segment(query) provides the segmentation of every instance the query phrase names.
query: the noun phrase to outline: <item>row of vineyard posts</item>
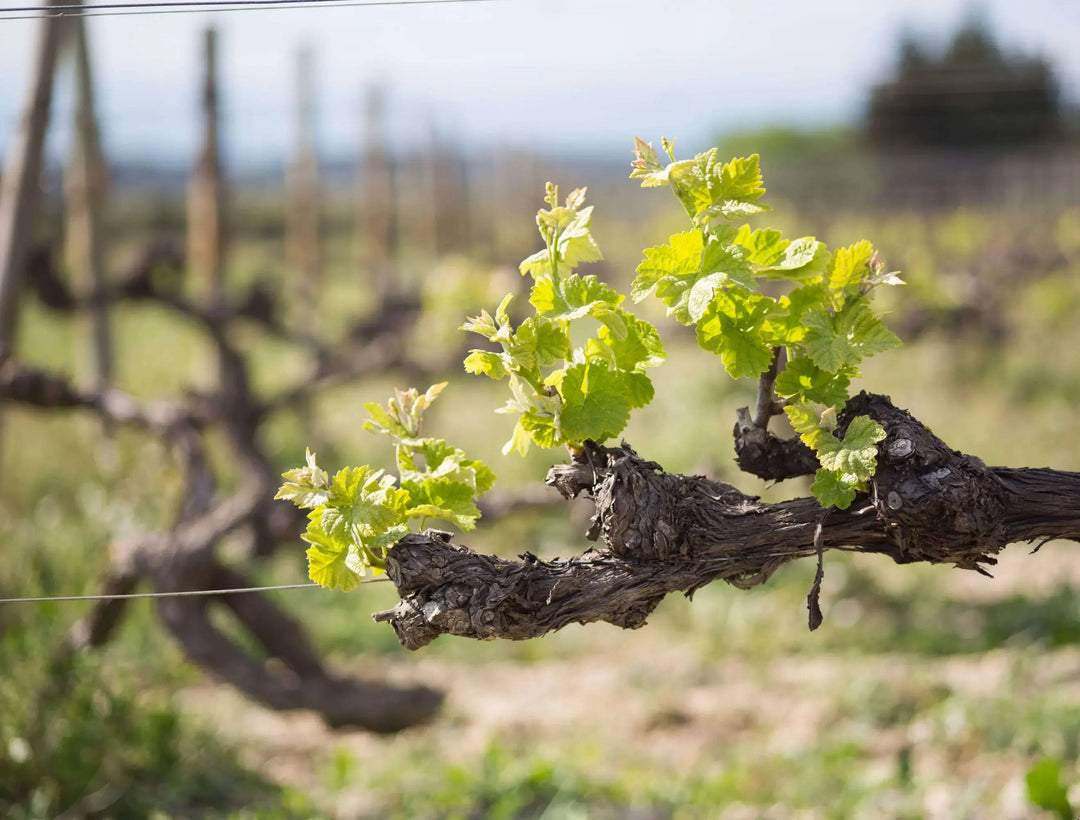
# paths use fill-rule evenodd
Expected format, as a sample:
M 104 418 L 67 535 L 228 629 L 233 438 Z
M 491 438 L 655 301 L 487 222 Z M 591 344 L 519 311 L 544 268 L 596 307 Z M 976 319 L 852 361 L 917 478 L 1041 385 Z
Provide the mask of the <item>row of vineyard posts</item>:
M 11 404 L 51 413 L 79 412 L 99 417 L 106 432 L 127 425 L 163 442 L 185 479 L 175 518 L 156 530 L 114 540 L 100 591 L 126 594 L 146 582 L 160 592 L 254 586 L 246 568 L 221 562 L 215 553 L 221 540 L 238 534 L 247 537 L 254 558 L 296 539 L 297 518 L 272 499 L 280 470 L 268 454 L 260 428 L 275 412 L 302 411 L 317 391 L 412 363 L 404 339 L 419 315 L 417 299 L 402 298 L 400 257 L 404 250 L 424 249 L 428 265 L 442 255 L 486 245 L 493 257 L 518 253 L 501 247 L 504 235 L 479 236 L 477 230 L 498 220 L 468 217 L 468 201 L 529 214 L 537 170 L 533 162 L 501 159 L 488 181 L 501 188 L 500 195 L 472 196 L 467 161 L 434 134 L 426 161 L 396 159 L 388 145 L 385 97 L 378 88 L 368 91 L 364 104 L 366 126 L 355 186 L 355 219 L 349 268 L 377 294 L 372 318 L 359 318 L 342 340 L 321 340 L 291 323 L 315 312 L 326 268 L 325 203 L 316 143 L 315 69 L 310 50 L 299 52 L 295 151 L 286 174 L 285 238 L 286 280 L 271 293 L 259 282 L 247 292 L 229 280 L 231 238 L 237 240 L 222 147 L 218 36 L 208 29 L 202 42 L 201 145 L 187 191 L 187 238 L 184 250 L 148 244 L 123 271 L 110 271 L 107 169 L 86 24 L 80 15 L 40 17 L 23 113 L 0 168 L 0 414 Z M 160 599 L 157 615 L 189 658 L 268 707 L 313 709 L 328 723 L 391 732 L 427 719 L 440 706 L 441 692 L 426 686 L 391 686 L 334 674 L 328 670 L 300 623 L 263 594 Z M 155 305 L 199 327 L 215 352 L 216 386 L 170 400 L 140 401 L 124 392 L 115 381 L 114 344 L 109 312 L 118 302 Z M 74 67 L 76 114 L 72 154 L 64 170 L 63 265 L 56 261 L 52 243 L 34 244 L 45 231 L 43 185 L 46 141 L 58 71 L 69 63 Z M 89 371 L 78 377 L 33 365 L 33 351 L 17 349 L 20 304 L 31 297 L 81 323 Z M 239 323 L 254 324 L 261 332 L 311 353 L 312 369 L 287 388 L 269 396 L 255 393 L 247 355 L 235 342 L 230 328 Z M 126 610 L 125 600 L 101 600 L 51 647 L 55 678 L 46 689 L 66 686 L 76 653 L 106 644 Z M 222 433 L 240 468 L 240 487 L 226 491 L 212 469 L 207 436 Z M 256 652 L 217 627 L 209 612 L 225 608 L 260 649 Z M 154 271 L 162 262 L 172 268 L 168 287 L 155 280 Z M 259 653 L 279 659 L 280 666 L 265 665 Z
M 363 96 L 361 146 L 357 156 L 353 200 L 355 220 L 349 260 L 381 291 L 391 288 L 401 273 L 400 259 L 403 249 L 429 260 L 468 250 L 495 259 L 513 259 L 522 252 L 522 239 L 503 228 L 510 220 L 491 219 L 493 213 L 531 214 L 533 194 L 543 174 L 535 157 L 508 149 L 480 168 L 433 124 L 423 158 L 398 156 L 389 149 L 386 89 L 372 84 Z M 75 131 L 64 171 L 63 242 L 68 270 L 77 286 L 100 291 L 106 282 L 105 263 L 108 258 L 109 170 L 103 147 L 86 24 L 80 16 L 42 19 L 21 119 L 0 165 L 0 349 L 11 350 L 15 340 L 18 296 L 41 212 L 45 141 L 50 121 L 54 78 L 67 57 L 73 65 L 75 77 Z M 219 65 L 219 37 L 214 29 L 206 29 L 201 45 L 203 74 L 200 93 L 201 139 L 187 188 L 186 268 L 193 291 L 213 301 L 222 291 L 228 265 L 230 235 L 235 237 L 238 220 L 230 207 L 230 184 L 224 157 L 222 120 L 243 129 L 243 120 L 230 121 L 222 99 Z M 323 221 L 327 185 L 321 174 L 317 144 L 316 67 L 311 49 L 299 48 L 296 58 L 294 147 L 285 171 L 284 246 L 288 277 L 285 289 L 311 312 L 319 297 L 326 260 Z M 90 324 L 93 353 L 90 371 L 98 382 L 108 384 L 112 370 L 107 310 L 99 305 Z

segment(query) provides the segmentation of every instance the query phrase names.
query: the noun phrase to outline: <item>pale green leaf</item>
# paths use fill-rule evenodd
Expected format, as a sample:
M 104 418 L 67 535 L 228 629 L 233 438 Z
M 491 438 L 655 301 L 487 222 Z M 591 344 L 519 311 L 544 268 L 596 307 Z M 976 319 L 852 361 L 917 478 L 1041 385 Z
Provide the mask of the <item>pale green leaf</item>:
M 528 450 L 533 439 L 529 431 L 522 422 L 522 416 L 517 421 L 511 437 L 504 445 L 501 450 L 503 455 L 507 455 L 512 452 L 516 452 L 523 457 L 527 454 Z
M 307 449 L 305 453 L 306 466 L 287 471 L 281 475 L 285 480 L 275 495 L 275 499 L 292 501 L 298 508 L 309 509 L 323 504 L 329 496 L 329 475 L 316 464 L 316 455 Z
M 538 365 L 542 367 L 548 367 L 560 360 L 568 358 L 570 354 L 570 344 L 567 329 L 563 324 L 556 322 L 537 322 L 535 329 L 535 353 Z
M 519 265 L 519 270 L 522 275 L 531 275 L 535 279 L 539 280 L 545 277 L 549 277 L 552 273 L 550 252 L 546 248 L 537 251 L 524 259 Z
M 673 162 L 667 168 L 668 183 L 690 217 L 695 218 L 703 211 L 714 203 L 709 189 L 716 163 L 717 149 L 714 148 L 691 159 Z
M 842 441 L 831 435 L 821 438 L 815 449 L 823 468 L 841 473 L 854 475 L 859 482 L 866 481 L 874 474 L 877 456 L 877 443 L 886 437 L 886 432 L 881 425 L 866 415 L 852 419 Z
M 464 360 L 464 366 L 466 371 L 473 374 L 483 374 L 497 380 L 505 377 L 509 373 L 504 359 L 504 355 L 489 351 L 473 349 Z
M 900 339 L 886 327 L 882 320 L 875 316 L 865 298 L 850 304 L 837 316 L 836 327 L 838 332 L 846 335 L 861 357 L 865 357 L 889 350 L 901 344 Z
M 635 299 L 641 299 L 652 290 L 669 308 L 668 313 L 685 325 L 695 323 L 702 317 L 717 291 L 734 283 L 747 288 L 753 287 L 752 269 L 745 258 L 745 249 L 728 241 L 734 235 L 734 231 L 722 231 L 706 240 L 703 231 L 695 230 L 671 236 L 669 245 L 646 249 L 644 261 L 637 268 L 638 275 L 632 287 Z
M 838 313 L 834 315 L 824 308 L 811 309 L 804 314 L 803 322 L 807 329 L 802 343 L 807 353 L 814 363 L 826 370 L 833 372 L 858 364 L 862 358 L 896 347 L 901 342 L 871 310 L 864 297 L 850 302 Z
M 646 374 L 639 372 L 630 372 L 618 371 L 623 386 L 621 390 L 632 408 L 639 408 L 647 406 L 654 399 L 655 391 L 651 380 Z
M 762 327 L 771 314 L 776 310 L 776 303 L 771 299 L 760 294 L 733 289 L 718 294 L 697 326 L 697 335 L 700 346 L 704 349 L 720 355 L 726 370 L 734 378 L 750 377 L 754 379 L 768 368 L 772 360 L 772 349 L 764 342 L 761 332 Z
M 598 334 L 600 340 L 612 350 L 615 367 L 621 370 L 629 371 L 658 366 L 662 363 L 666 355 L 658 332 L 652 324 L 627 313 L 621 314 L 627 331 L 622 338 L 617 338 L 608 326 L 601 327 Z
M 853 475 L 823 468 L 819 468 L 811 485 L 811 491 L 823 508 L 834 507 L 841 509 L 847 509 L 851 504 L 860 488 L 859 480 Z
M 498 330 L 493 317 L 484 309 L 478 317 L 471 317 L 463 324 L 458 329 L 477 333 L 491 340 L 496 334 Z
M 748 251 L 747 261 L 753 265 L 756 272 L 768 278 L 779 278 L 800 282 L 813 282 L 823 275 L 829 263 L 830 256 L 824 244 L 811 237 L 804 237 L 791 241 L 784 239 L 780 231 L 765 229 L 754 231 L 747 225 L 743 225 L 734 241 Z
M 362 565 L 356 570 L 350 568 L 346 563 L 351 548 L 355 553 L 355 547 L 346 539 L 339 536 L 332 535 L 323 529 L 321 510 L 315 510 L 309 516 L 309 522 L 306 530 L 302 537 L 310 545 L 306 552 L 310 580 L 328 589 L 340 587 L 343 591 L 349 591 L 358 585 L 362 576 Z
M 519 424 L 526 433 L 531 437 L 532 441 L 542 448 L 549 449 L 557 445 L 557 437 L 554 416 L 540 415 L 535 409 L 531 408 L 519 419 Z
M 765 192 L 759 166 L 759 157 L 755 154 L 749 157 L 734 159 L 722 166 L 714 164 L 709 175 L 708 194 L 709 204 L 692 215 L 698 224 L 707 225 L 713 220 L 719 218 L 726 220 L 746 218 L 767 211 L 767 207 L 761 205 L 756 202 Z
M 569 321 L 590 316 L 603 320 L 622 302 L 622 296 L 592 275 L 582 277 L 576 273 L 555 282 L 549 279 L 542 279 L 533 286 L 530 297 L 530 302 L 536 310 L 538 315 L 553 321 Z
M 862 240 L 850 246 L 836 249 L 833 255 L 827 278 L 830 290 L 836 292 L 842 291 L 846 288 L 861 283 L 870 273 L 870 262 L 874 254 L 873 244 L 866 240 Z
M 285 480 L 275 495 L 275 499 L 292 501 L 298 508 L 309 509 L 324 504 L 329 496 L 329 489 L 325 487 L 317 487 L 312 484 L 308 468 L 297 468 L 281 474 Z
M 701 267 L 701 259 L 705 242 L 703 233 L 699 228 L 670 236 L 668 244 L 645 249 L 644 254 L 645 258 L 636 268 L 637 276 L 632 285 L 632 298 L 636 301 L 641 301 L 663 282 L 672 279 L 687 277 L 697 274 Z M 663 299 L 663 293 L 658 291 L 657 296 Z
M 807 400 L 833 406 L 843 405 L 847 401 L 850 378 L 848 372 L 833 373 L 823 370 L 806 356 L 796 356 L 789 360 L 784 369 L 776 379 L 775 388 L 778 395 L 784 398 L 803 397 Z
M 567 198 L 565 207 L 554 206 L 549 210 L 540 210 L 537 215 L 537 223 L 547 247 L 526 258 L 519 267 L 522 274 L 530 274 L 537 280 L 554 275 L 552 261 L 570 270 L 582 263 L 602 260 L 602 254 L 590 232 L 592 206 L 582 207 L 586 192 L 584 188 L 573 191 Z M 552 186 L 550 202 L 557 194 L 557 190 Z
M 402 482 L 402 487 L 408 494 L 408 504 L 403 514 L 409 518 L 436 518 L 454 524 L 464 531 L 469 531 L 475 528 L 475 522 L 480 516 L 480 512 L 473 501 L 473 488 L 451 478 L 426 478 L 421 481 L 406 480 Z
M 784 407 L 784 412 L 793 428 L 805 444 L 816 452 L 822 438 L 827 436 L 831 437 L 826 430 L 822 429 L 822 415 L 829 407 L 813 402 L 802 402 L 789 404 Z
M 635 136 L 634 160 L 632 164 L 631 179 L 641 179 L 641 187 L 656 187 L 668 184 L 668 173 L 666 167 L 661 163 L 657 152 L 650 143 L 646 143 Z
M 630 401 L 623 391 L 623 381 L 617 371 L 612 371 L 605 363 L 595 361 L 570 365 L 566 370 L 559 388 L 564 403 L 560 415 L 560 428 L 563 438 L 568 442 L 580 442 L 590 439 L 600 442 L 617 435 L 623 430 L 629 419 Z

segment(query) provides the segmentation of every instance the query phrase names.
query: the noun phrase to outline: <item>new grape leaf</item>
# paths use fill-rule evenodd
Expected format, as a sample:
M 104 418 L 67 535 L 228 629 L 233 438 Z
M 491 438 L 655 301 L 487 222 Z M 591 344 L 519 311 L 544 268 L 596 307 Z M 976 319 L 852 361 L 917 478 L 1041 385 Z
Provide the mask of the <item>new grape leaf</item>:
M 668 173 L 666 167 L 660 162 L 658 154 L 651 144 L 646 142 L 635 136 L 634 159 L 632 163 L 631 179 L 641 179 L 641 188 L 656 187 L 668 184 Z
M 753 271 L 746 259 L 745 249 L 730 242 L 735 232 L 727 227 L 706 240 L 704 231 L 697 229 L 670 236 L 669 244 L 646 249 L 644 261 L 639 264 L 632 291 L 635 300 L 640 301 L 652 291 L 669 306 L 668 313 L 687 326 L 701 319 L 718 290 L 732 284 L 748 288 L 753 287 Z
M 593 206 L 579 207 L 584 200 L 585 189 L 577 189 L 567 196 L 567 207 L 557 207 L 547 211 L 541 210 L 536 217 L 542 234 L 549 230 L 553 239 L 553 248 L 559 262 L 572 269 L 581 263 L 601 260 L 603 255 L 589 231 Z M 546 248 L 526 258 L 519 266 L 521 273 L 532 275 L 536 280 L 553 274 L 551 250 Z
M 567 367 L 558 388 L 563 401 L 559 421 L 562 434 L 567 442 L 580 442 L 590 439 L 600 442 L 618 435 L 625 427 L 629 419 L 631 400 L 626 391 L 627 382 L 625 377 L 631 375 L 612 370 L 608 365 L 600 361 L 573 364 Z
M 826 308 L 813 308 L 806 311 L 802 318 L 806 333 L 802 343 L 808 356 L 821 368 L 834 372 L 858 364 L 862 358 L 890 349 L 900 344 L 899 340 L 872 311 L 864 299 L 859 299 L 845 305 L 841 311 L 834 314 Z
M 625 334 L 625 326 L 619 313 L 616 309 L 623 300 L 622 296 L 592 275 L 581 277 L 576 273 L 557 281 L 547 278 L 538 280 L 531 289 L 530 302 L 537 311 L 537 315 L 553 321 L 570 321 L 590 316 L 608 324 L 616 334 Z
M 385 474 L 382 470 L 372 471 L 366 466 L 353 468 L 344 468 L 335 475 L 331 497 L 323 512 L 322 525 L 327 532 L 336 532 L 340 527 L 352 542 L 365 544 L 396 525 L 404 524 L 406 518 L 405 511 L 409 496 L 407 492 L 395 486 L 396 480 L 394 476 Z
M 725 368 L 733 378 L 751 377 L 756 378 L 769 367 L 773 355 L 771 347 L 763 340 L 761 330 L 766 321 L 776 309 L 776 303 L 771 299 L 760 294 L 734 289 L 718 293 L 697 325 L 697 335 L 700 346 L 704 349 L 720 355 Z
M 880 424 L 866 415 L 852 419 L 842 440 L 831 434 L 820 439 L 815 449 L 822 467 L 826 469 L 856 476 L 859 482 L 866 481 L 875 473 L 877 450 L 876 443 L 886 438 L 886 432 Z
M 402 479 L 421 480 L 427 477 L 452 480 L 466 486 L 472 494 L 482 494 L 492 487 L 496 478 L 492 470 L 481 461 L 469 459 L 462 450 L 441 439 L 423 438 L 407 441 L 408 446 L 399 449 L 398 463 Z M 422 464 L 417 460 L 417 456 L 422 457 Z
M 317 466 L 315 454 L 308 449 L 306 453 L 307 466 L 293 469 L 283 473 L 284 482 L 275 495 L 275 500 L 291 500 L 297 507 L 310 509 L 324 504 L 330 495 L 328 474 Z
M 546 449 L 556 446 L 557 436 L 554 416 L 542 415 L 532 407 L 519 419 L 519 424 L 537 445 Z
M 714 203 L 709 188 L 716 162 L 717 149 L 714 148 L 691 159 L 673 162 L 667 168 L 668 183 L 690 217 L 695 220 L 700 213 Z
M 850 246 L 836 249 L 833 255 L 827 278 L 830 290 L 838 294 L 848 287 L 859 284 L 871 273 L 870 262 L 874 254 L 874 247 L 868 240 L 863 240 Z
M 651 380 L 646 374 L 639 372 L 631 372 L 617 371 L 623 384 L 623 392 L 632 409 L 646 407 L 654 399 L 655 391 Z
M 814 402 L 803 402 L 785 405 L 784 411 L 793 428 L 805 444 L 816 452 L 822 438 L 830 436 L 826 427 L 832 427 L 828 416 L 823 425 L 823 415 L 833 408 Z
M 363 429 L 374 433 L 387 435 L 393 438 L 409 438 L 418 435 L 423 414 L 447 385 L 447 381 L 430 386 L 423 394 L 414 388 L 403 391 L 397 389 L 384 408 L 376 403 L 366 403 L 365 407 L 372 417 L 363 423 Z
M 410 495 L 405 515 L 410 518 L 437 518 L 453 524 L 467 532 L 475 528 L 475 522 L 480 516 L 480 512 L 473 501 L 474 490 L 466 484 L 451 477 L 426 477 L 421 480 L 402 480 L 402 488 Z
M 804 237 L 790 241 L 783 238 L 780 231 L 769 229 L 752 230 L 749 225 L 743 225 L 734 239 L 735 243 L 747 249 L 748 253 L 746 258 L 754 267 L 756 272 L 766 278 L 780 278 L 800 282 L 813 282 L 823 275 L 828 266 L 830 255 L 824 244 L 811 237 Z
M 309 515 L 309 523 L 301 538 L 310 545 L 306 551 L 309 579 L 327 589 L 341 588 L 345 592 L 352 590 L 359 584 L 364 572 L 363 562 L 350 561 L 351 567 L 346 563 L 351 551 L 356 556 L 358 552 L 358 548 L 346 540 L 327 533 L 321 525 L 321 510 L 313 510 Z
M 778 395 L 784 398 L 801 398 L 826 405 L 841 406 L 847 401 L 850 376 L 848 372 L 831 373 L 820 368 L 810 358 L 803 356 L 796 356 L 788 361 L 785 368 L 776 379 L 775 388 Z
M 855 498 L 860 484 L 856 476 L 822 468 L 818 468 L 810 489 L 823 508 L 834 507 L 840 509 L 847 509 Z
M 509 372 L 505 359 L 505 355 L 485 350 L 475 349 L 470 351 L 464 361 L 464 365 L 466 372 L 474 374 L 483 374 L 497 380 L 506 377 Z
M 600 341 L 612 351 L 615 367 L 620 370 L 630 371 L 659 366 L 665 358 L 665 352 L 657 329 L 650 323 L 642 320 L 628 313 L 623 313 L 622 318 L 626 328 L 626 334 L 620 339 L 606 325 L 599 329 L 598 340 L 589 339 L 589 342 Z
M 710 221 L 716 218 L 727 220 L 743 218 L 764 212 L 769 209 L 756 202 L 765 192 L 759 166 L 759 156 L 755 154 L 744 158 L 736 158 L 721 166 L 713 163 L 708 181 L 709 205 L 692 215 L 698 224 L 708 225 Z

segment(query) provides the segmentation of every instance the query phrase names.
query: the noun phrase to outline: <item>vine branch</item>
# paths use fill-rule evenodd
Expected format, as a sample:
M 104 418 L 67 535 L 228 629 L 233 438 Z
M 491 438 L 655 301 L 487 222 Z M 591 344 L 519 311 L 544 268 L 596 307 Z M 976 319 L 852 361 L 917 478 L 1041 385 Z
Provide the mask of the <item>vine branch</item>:
M 854 416 L 868 414 L 884 426 L 888 435 L 879 445 L 878 468 L 871 489 L 846 510 L 832 510 L 826 517 L 813 497 L 766 505 L 727 484 L 700 477 L 669 474 L 626 447 L 608 448 L 590 444 L 574 463 L 553 467 L 547 480 L 568 498 L 585 491 L 597 507 L 589 533 L 604 545 L 573 558 L 544 561 L 526 552 L 517 561 L 479 554 L 452 544 L 448 535 L 431 531 L 402 539 L 389 553 L 386 570 L 403 597 L 398 605 L 373 617 L 391 623 L 404 647 L 419 648 L 443 633 L 483 639 L 536 637 L 570 624 L 605 621 L 624 628 L 639 628 L 664 596 L 677 590 L 688 594 L 718 579 L 743 589 L 763 583 L 783 564 L 833 548 L 886 555 L 898 563 L 947 563 L 981 572 L 1008 543 L 1056 538 L 1080 540 L 1080 474 L 1043 469 L 988 468 L 980 459 L 951 450 L 910 414 L 893 406 L 887 397 L 863 393 L 851 400 L 841 420 L 841 431 Z

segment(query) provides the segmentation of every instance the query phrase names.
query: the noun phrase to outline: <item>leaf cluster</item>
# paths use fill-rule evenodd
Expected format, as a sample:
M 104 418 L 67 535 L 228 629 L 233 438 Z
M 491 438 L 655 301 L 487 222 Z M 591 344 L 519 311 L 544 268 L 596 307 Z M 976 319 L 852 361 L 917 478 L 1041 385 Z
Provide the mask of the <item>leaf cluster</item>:
M 645 369 L 661 364 L 665 354 L 656 327 L 621 308 L 624 297 L 592 275 L 582 276 L 574 270 L 581 263 L 603 259 L 590 230 L 592 206 L 584 206 L 586 189 L 574 189 L 560 206 L 557 187 L 548 182 L 545 201 L 549 208 L 538 211 L 537 224 L 545 247 L 522 261 L 520 271 L 534 279 L 528 302 L 534 312 L 515 326 L 508 312 L 513 295 L 505 297 L 493 316 L 485 310 L 461 327 L 482 336 L 499 349 L 473 349 L 465 360 L 466 371 L 508 380 L 512 396 L 499 411 L 518 415 L 514 433 L 502 451 L 525 454 L 532 443 L 545 448 L 564 445 L 577 449 L 586 440 L 602 441 L 617 436 L 627 425 L 631 409 L 649 404 L 655 391 Z
M 364 430 L 390 437 L 395 447 L 397 475 L 365 466 L 343 468 L 332 477 L 317 464 L 315 454 L 306 451 L 306 466 L 284 472 L 284 482 L 274 498 L 288 500 L 308 511 L 308 525 L 302 537 L 309 545 L 307 552 L 310 579 L 325 587 L 352 590 L 369 571 L 384 572 L 387 550 L 410 531 L 410 524 L 433 518 L 451 523 L 465 531 L 472 530 L 481 514 L 474 501 L 491 487 L 496 479 L 489 467 L 441 439 L 419 436 L 423 414 L 447 384 L 441 383 L 420 394 L 416 389 L 397 391 L 385 407 L 374 402 L 365 405 L 371 417 L 364 422 Z
M 821 464 L 811 489 L 822 505 L 846 508 L 875 472 L 877 443 L 886 435 L 880 425 L 865 416 L 852 420 L 842 440 L 834 434 L 837 416 L 849 397 L 849 387 L 863 358 L 893 348 L 901 342 L 873 311 L 869 297 L 876 285 L 903 283 L 895 273 L 887 272 L 870 242 L 864 241 L 831 251 L 813 236 L 786 240 L 780 231 L 731 223 L 767 210 L 758 201 L 765 192 L 757 155 L 718 163 L 715 148 L 688 160 L 675 161 L 673 144 L 665 139 L 662 146 L 670 161 L 666 165 L 652 146 L 637 138 L 631 178 L 640 179 L 643 187 L 669 186 L 690 217 L 692 228 L 671 236 L 666 244 L 646 249 L 631 290 L 636 302 L 652 294 L 666 303 L 669 315 L 683 324 L 694 327 L 700 347 L 720 356 L 725 369 L 734 378 L 760 378 L 783 349 L 788 364 L 775 380 L 775 391 L 796 431 L 815 452 Z M 762 283 L 772 283 L 764 293 Z

